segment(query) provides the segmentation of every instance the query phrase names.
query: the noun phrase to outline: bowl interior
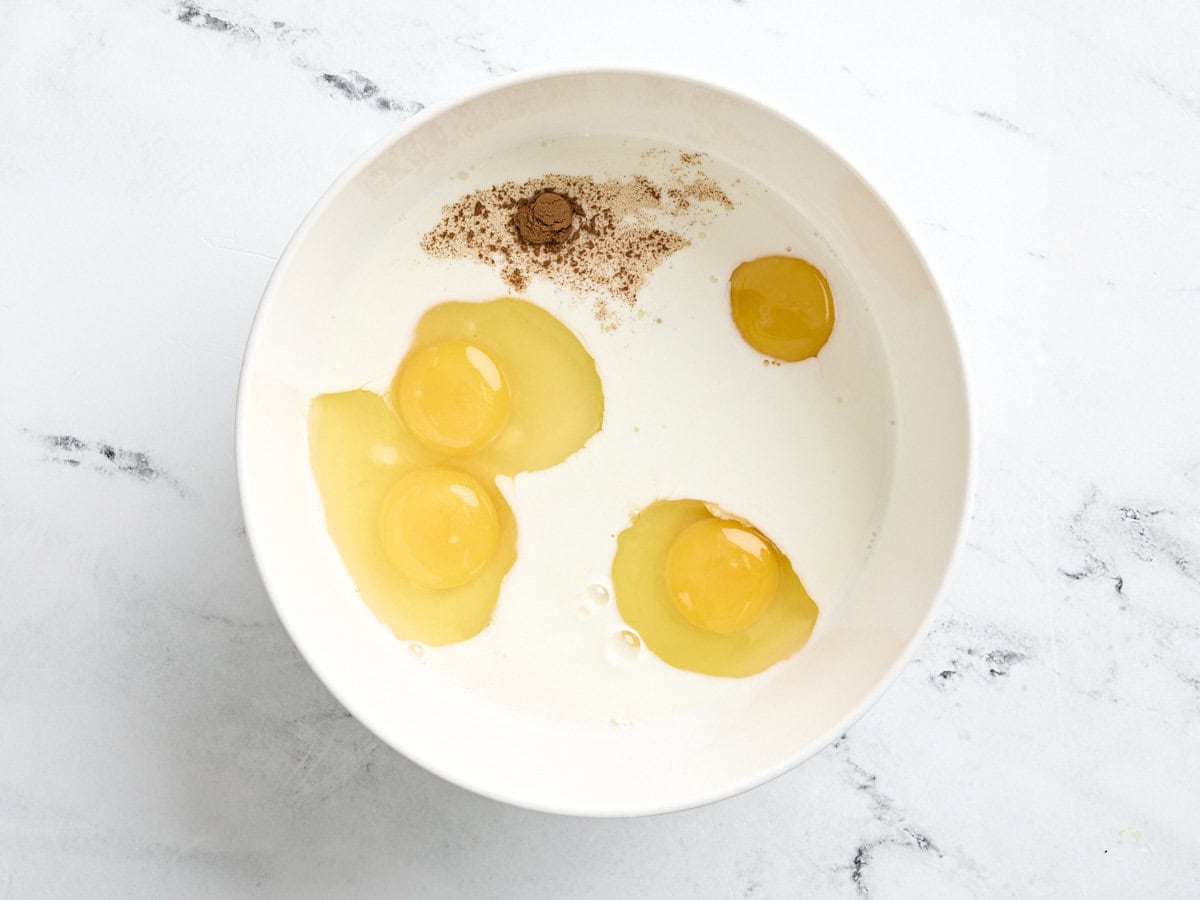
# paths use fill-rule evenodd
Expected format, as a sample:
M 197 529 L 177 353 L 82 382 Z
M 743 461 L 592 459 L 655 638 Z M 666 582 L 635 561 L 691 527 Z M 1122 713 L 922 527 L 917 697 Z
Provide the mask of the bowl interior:
M 593 71 L 508 80 L 409 124 L 352 168 L 314 209 L 280 261 L 259 310 L 244 363 L 238 414 L 239 472 L 247 529 L 263 578 L 284 624 L 315 671 L 355 716 L 396 749 L 459 785 L 521 805 L 574 814 L 625 815 L 685 808 L 744 790 L 800 762 L 842 731 L 887 685 L 924 629 L 957 546 L 970 491 L 972 445 L 966 386 L 958 346 L 939 292 L 906 232 L 858 174 L 807 132 L 769 109 L 712 86 L 647 72 Z M 703 151 L 717 180 L 742 185 L 751 218 L 714 223 L 647 283 L 648 306 L 614 330 L 597 327 L 586 304 L 536 281 L 524 295 L 547 306 L 577 331 L 598 360 L 608 403 L 604 433 L 557 472 L 519 482 L 520 556 L 502 595 L 495 632 L 419 661 L 365 610 L 330 541 L 308 462 L 307 409 L 315 393 L 387 383 L 421 311 L 442 299 L 486 299 L 508 293 L 494 272 L 474 263 L 423 260 L 415 246 L 443 202 L 497 179 L 620 167 L 642 145 Z M 798 656 L 741 685 L 663 670 L 654 660 L 607 676 L 603 647 L 589 644 L 599 632 L 553 618 L 571 605 L 549 599 L 604 579 L 615 533 L 632 508 L 662 494 L 716 499 L 736 511 L 760 503 L 768 534 L 789 534 L 804 551 L 792 559 L 822 608 L 818 631 Z M 771 209 L 799 253 L 821 264 L 847 303 L 828 353 L 801 376 L 787 414 L 743 400 L 767 374 L 760 364 L 715 386 L 677 377 L 682 366 L 738 367 L 746 353 L 721 313 L 729 262 L 771 252 Z M 784 479 L 768 485 L 738 459 L 755 452 Z M 750 428 L 762 437 L 739 450 L 736 433 Z

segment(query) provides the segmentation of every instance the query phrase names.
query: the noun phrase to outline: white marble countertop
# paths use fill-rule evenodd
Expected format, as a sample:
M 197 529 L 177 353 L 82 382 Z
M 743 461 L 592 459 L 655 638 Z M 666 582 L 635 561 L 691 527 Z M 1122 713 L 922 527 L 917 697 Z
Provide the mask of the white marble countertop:
M 0 897 L 327 896 L 633 897 L 1195 896 L 1200 872 L 1200 229 L 1200 8 L 1193 4 L 816 3 L 610 0 L 595 4 L 259 2 L 9 2 L 0 40 Z M 981 437 L 980 483 L 968 544 L 935 627 L 897 684 L 847 737 L 775 783 L 706 809 L 642 820 L 589 822 L 512 809 L 444 783 L 383 746 L 330 697 L 287 639 L 260 584 L 241 529 L 233 460 L 234 391 L 244 338 L 274 261 L 307 208 L 350 159 L 405 116 L 497 73 L 584 58 L 666 65 L 723 81 L 780 106 L 834 145 L 890 198 L 931 258 L 961 323 L 974 378 Z

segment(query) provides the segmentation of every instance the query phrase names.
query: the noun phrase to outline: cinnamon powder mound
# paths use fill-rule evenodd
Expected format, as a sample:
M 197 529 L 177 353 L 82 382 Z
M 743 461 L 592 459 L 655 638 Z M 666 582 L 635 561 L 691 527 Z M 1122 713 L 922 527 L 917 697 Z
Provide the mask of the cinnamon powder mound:
M 573 229 L 576 206 L 567 197 L 552 191 L 545 191 L 533 198 L 519 203 L 513 217 L 513 223 L 521 240 L 528 244 L 551 244 L 557 246 L 567 242 L 578 232 Z
M 690 243 L 687 232 L 712 220 L 719 210 L 734 206 L 718 183 L 699 169 L 700 154 L 694 154 L 657 183 L 642 174 L 599 181 L 589 176 L 551 174 L 519 183 L 513 181 L 477 190 L 444 207 L 441 219 L 421 240 L 422 249 L 436 257 L 472 259 L 496 267 L 506 284 L 515 292 L 524 291 L 532 278 L 543 277 L 592 301 L 598 319 L 608 327 L 616 327 L 620 308 L 632 308 L 648 275 L 666 259 Z

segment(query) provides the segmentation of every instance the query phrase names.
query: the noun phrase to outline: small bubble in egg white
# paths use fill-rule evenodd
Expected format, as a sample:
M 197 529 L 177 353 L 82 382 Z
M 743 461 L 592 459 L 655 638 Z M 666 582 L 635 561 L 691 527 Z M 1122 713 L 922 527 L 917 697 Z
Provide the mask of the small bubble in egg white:
M 634 661 L 639 655 L 642 646 L 642 642 L 638 635 L 629 630 L 622 630 L 610 637 L 607 654 L 612 662 L 625 664 Z
M 415 659 L 423 661 L 425 656 L 426 649 L 424 645 L 418 642 L 409 642 L 407 646 L 408 653 Z
M 716 275 L 710 275 L 709 277 L 709 281 L 714 284 L 718 283 L 718 279 Z
M 605 606 L 609 600 L 609 591 L 602 585 L 597 583 L 588 586 L 584 591 L 584 595 L 594 606 L 599 607 Z

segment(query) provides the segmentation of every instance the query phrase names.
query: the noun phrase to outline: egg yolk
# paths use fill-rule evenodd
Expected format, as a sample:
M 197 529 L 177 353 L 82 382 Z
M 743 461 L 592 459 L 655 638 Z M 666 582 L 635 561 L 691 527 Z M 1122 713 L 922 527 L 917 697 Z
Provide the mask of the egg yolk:
M 405 423 L 416 438 L 431 449 L 449 455 L 469 455 L 477 452 L 492 442 L 503 429 L 510 415 L 511 402 L 508 384 L 495 360 L 481 348 L 464 340 L 450 340 L 428 346 L 411 353 L 401 365 L 393 386 L 393 401 Z
M 744 630 L 759 620 L 774 597 L 779 581 L 779 560 L 773 548 L 757 532 L 733 520 L 709 517 L 690 525 L 673 542 L 667 557 L 667 580 L 671 598 L 685 619 L 697 627 L 719 634 L 733 634 Z
M 797 361 L 816 356 L 828 340 L 834 325 L 835 315 L 832 294 L 826 277 L 815 267 L 803 259 L 783 256 L 768 256 L 742 263 L 731 273 L 730 294 L 733 319 L 744 340 L 759 352 L 782 361 Z
M 780 547 L 752 524 L 703 501 L 694 499 L 660 500 L 642 509 L 618 538 L 612 568 L 612 583 L 619 613 L 648 650 L 675 668 L 716 676 L 745 677 L 761 672 L 798 651 L 808 641 L 818 616 L 817 608 Z
M 462 585 L 474 577 L 494 555 L 500 536 L 499 517 L 486 489 L 470 475 L 449 467 L 425 467 L 409 471 L 400 478 L 384 499 L 380 515 L 380 532 L 385 554 L 402 575 L 423 586 L 442 589 Z

